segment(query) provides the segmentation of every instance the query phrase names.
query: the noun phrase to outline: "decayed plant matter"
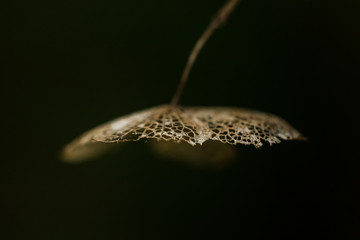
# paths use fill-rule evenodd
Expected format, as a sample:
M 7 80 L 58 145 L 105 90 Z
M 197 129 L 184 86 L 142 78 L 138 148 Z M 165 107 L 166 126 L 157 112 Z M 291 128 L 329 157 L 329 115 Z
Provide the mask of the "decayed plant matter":
M 128 141 L 136 141 L 142 139 L 151 139 L 178 142 L 185 142 L 193 145 L 201 145 L 208 140 L 212 140 L 234 145 L 239 144 L 252 145 L 259 149 L 266 141 L 271 145 L 285 140 L 302 139 L 301 134 L 284 120 L 274 115 L 266 113 L 248 109 L 229 107 L 183 107 L 178 104 L 189 74 L 195 60 L 200 51 L 215 29 L 222 25 L 239 2 L 239 0 L 229 0 L 219 11 L 196 43 L 190 55 L 178 87 L 170 104 L 158 106 L 121 117 L 87 132 L 69 144 L 64 148 L 62 156 L 64 160 L 71 161 L 79 161 L 92 157 L 101 153 L 109 148 L 109 143 L 116 143 Z
M 265 141 L 271 145 L 285 140 L 300 139 L 301 137 L 300 133 L 285 121 L 274 115 L 257 111 L 239 108 L 227 107 L 181 107 L 170 105 L 162 105 L 124 116 L 102 125 L 86 133 L 68 145 L 64 150 L 64 157 L 70 157 L 78 152 L 86 152 L 93 151 L 92 144 L 100 142 L 103 143 L 116 143 L 128 141 L 136 141 L 142 139 L 152 139 L 179 142 L 183 141 L 193 145 L 201 145 L 208 140 L 214 140 L 229 144 L 239 144 L 252 145 L 258 148 L 262 146 Z

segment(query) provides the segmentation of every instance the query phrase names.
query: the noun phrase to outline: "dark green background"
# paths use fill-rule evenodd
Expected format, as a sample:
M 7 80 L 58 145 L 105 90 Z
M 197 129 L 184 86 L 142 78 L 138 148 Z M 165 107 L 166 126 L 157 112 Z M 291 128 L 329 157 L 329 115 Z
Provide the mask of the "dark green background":
M 359 105 L 356 84 L 359 80 L 360 28 L 360 5 L 358 1 L 258 0 L 244 0 L 230 18 L 227 25 L 216 32 L 200 54 L 182 100 L 183 105 L 218 105 L 254 108 L 276 114 L 286 119 L 310 139 L 306 142 L 290 142 L 256 150 L 252 147 L 239 146 L 240 158 L 230 167 L 222 171 L 197 170 L 175 163 L 158 159 L 145 143 L 128 143 L 117 153 L 109 155 L 100 160 L 73 166 L 60 162 L 57 157 L 63 145 L 84 131 L 118 116 L 170 101 L 190 50 L 212 16 L 224 2 L 220 0 L 140 0 L 66 1 L 14 1 L 1 9 L 5 14 L 2 30 L 1 57 L 2 61 L 1 80 L 2 155 L 0 163 L 0 199 L 1 239 L 269 239 L 306 239 L 313 237 L 320 239 L 354 239 L 359 226 L 354 221 L 358 213 L 351 205 L 355 192 L 350 182 L 358 173 L 355 155 Z

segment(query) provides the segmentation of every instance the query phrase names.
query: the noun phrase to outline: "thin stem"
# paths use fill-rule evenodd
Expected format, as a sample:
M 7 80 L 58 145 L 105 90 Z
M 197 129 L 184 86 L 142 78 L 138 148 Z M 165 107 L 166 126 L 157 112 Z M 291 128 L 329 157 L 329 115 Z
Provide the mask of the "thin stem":
M 217 13 L 201 36 L 197 41 L 190 54 L 186 65 L 176 91 L 172 99 L 171 104 L 173 105 L 177 105 L 183 92 L 185 86 L 188 79 L 189 74 L 196 59 L 199 53 L 203 47 L 215 30 L 225 23 L 227 19 L 231 12 L 235 9 L 236 5 L 241 1 L 239 0 L 229 0 Z

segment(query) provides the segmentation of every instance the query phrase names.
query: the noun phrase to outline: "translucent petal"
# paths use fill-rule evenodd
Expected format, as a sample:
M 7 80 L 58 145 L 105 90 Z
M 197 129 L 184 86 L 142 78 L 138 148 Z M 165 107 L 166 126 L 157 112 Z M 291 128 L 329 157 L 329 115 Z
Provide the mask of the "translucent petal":
M 142 139 L 151 139 L 178 142 L 184 142 L 194 145 L 201 145 L 208 140 L 213 140 L 235 145 L 237 144 L 252 145 L 258 148 L 262 146 L 265 141 L 271 145 L 285 140 L 302 139 L 301 134 L 283 119 L 274 115 L 257 111 L 247 109 L 230 107 L 181 107 L 169 105 L 162 105 L 156 107 L 133 113 L 104 124 L 87 132 L 72 142 L 64 148 L 63 155 L 63 160 L 74 161 L 74 156 L 79 157 L 87 156 L 93 154 L 97 154 L 105 148 L 93 148 L 93 143 L 116 143 L 128 141 L 136 141 Z

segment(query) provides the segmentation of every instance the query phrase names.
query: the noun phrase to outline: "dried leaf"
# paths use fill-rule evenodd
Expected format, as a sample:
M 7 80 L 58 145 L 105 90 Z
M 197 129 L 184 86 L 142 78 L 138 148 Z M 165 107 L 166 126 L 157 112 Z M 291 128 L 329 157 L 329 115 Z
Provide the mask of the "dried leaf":
M 102 149 L 92 149 L 94 143 L 116 143 L 128 141 L 136 141 L 142 139 L 151 139 L 178 142 L 186 142 L 192 145 L 201 145 L 208 140 L 213 140 L 235 145 L 236 144 L 252 145 L 258 148 L 262 146 L 265 141 L 271 145 L 286 140 L 301 139 L 301 134 L 284 120 L 274 115 L 248 109 L 228 107 L 182 107 L 170 105 L 162 105 L 156 107 L 137 112 L 114 120 L 104 124 L 82 135 L 64 148 L 63 155 L 63 160 L 73 161 L 74 157 L 79 158 L 92 153 L 100 153 Z

